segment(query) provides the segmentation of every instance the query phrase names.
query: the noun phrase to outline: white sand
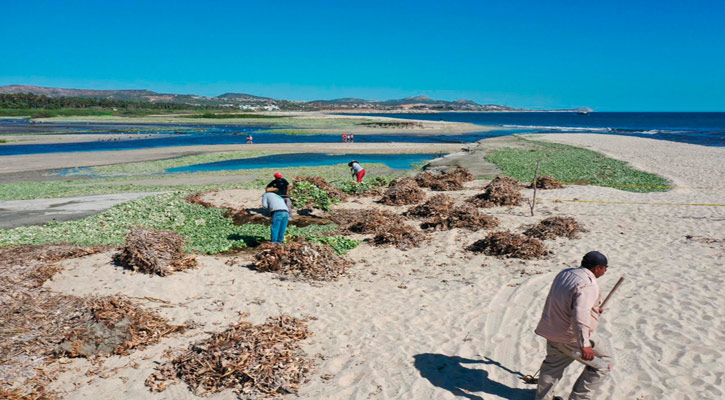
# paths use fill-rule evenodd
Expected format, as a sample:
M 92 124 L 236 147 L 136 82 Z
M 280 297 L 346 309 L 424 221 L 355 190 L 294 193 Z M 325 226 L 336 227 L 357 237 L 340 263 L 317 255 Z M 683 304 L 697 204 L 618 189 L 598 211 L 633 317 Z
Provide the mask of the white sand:
M 437 233 L 419 249 L 405 251 L 362 244 L 348 254 L 356 263 L 348 278 L 319 285 L 280 281 L 272 275 L 226 265 L 227 256 L 203 256 L 201 268 L 163 278 L 130 273 L 112 266 L 110 253 L 67 262 L 67 269 L 45 285 L 58 291 L 82 295 L 122 294 L 135 297 L 149 296 L 169 301 L 169 305 L 139 300 L 177 323 L 191 319 L 204 326 L 125 357 L 113 357 L 95 367 L 85 360 L 73 360 L 67 366 L 71 369 L 53 384 L 68 399 L 196 399 L 185 386 L 177 383 L 162 393 L 150 393 L 143 384 L 167 348 L 184 346 L 226 326 L 246 311 L 254 324 L 279 313 L 316 317 L 309 323 L 314 335 L 303 346 L 310 356 L 321 354 L 316 371 L 298 393 L 300 399 L 532 399 L 533 387 L 521 383 L 516 373 L 534 374 L 544 356 L 544 340 L 533 334 L 551 280 L 560 269 L 576 265 L 585 252 L 596 249 L 609 255 L 611 268 L 599 282 L 606 293 L 620 275 L 627 278 L 605 312 L 597 333 L 610 338 L 616 353 L 616 367 L 597 399 L 718 399 L 724 396 L 725 297 L 721 293 L 725 280 L 721 272 L 725 264 L 725 206 L 657 205 L 653 203 L 725 204 L 725 149 L 606 135 L 547 135 L 541 139 L 588 147 L 664 176 L 683 187 L 665 193 L 637 194 L 609 188 L 572 186 L 561 190 L 541 191 L 535 218 L 528 216 L 528 206 L 490 209 L 506 228 L 520 232 L 522 227 L 552 215 L 573 216 L 588 230 L 580 239 L 559 239 L 545 242 L 553 254 L 545 259 L 529 261 L 505 260 L 470 253 L 462 249 L 487 233 L 458 230 Z M 260 193 L 235 190 L 213 196 L 215 201 L 256 208 Z M 566 396 L 581 367 L 571 365 L 556 394 Z M 485 182 L 476 180 L 467 191 L 446 193 L 460 200 L 475 193 Z M 340 207 L 384 207 L 363 199 Z M 714 243 L 685 239 L 686 235 L 721 240 Z M 228 390 L 209 399 L 233 399 L 235 394 Z M 574 199 L 603 201 L 599 203 L 565 201 Z

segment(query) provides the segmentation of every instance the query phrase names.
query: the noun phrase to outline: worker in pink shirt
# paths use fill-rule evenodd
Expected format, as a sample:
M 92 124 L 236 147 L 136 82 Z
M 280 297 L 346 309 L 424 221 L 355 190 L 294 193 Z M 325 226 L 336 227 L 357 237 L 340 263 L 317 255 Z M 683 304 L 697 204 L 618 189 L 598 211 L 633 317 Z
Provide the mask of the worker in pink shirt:
M 578 400 L 591 399 L 596 389 L 600 387 L 612 364 L 612 354 L 609 343 L 593 334 L 597 326 L 600 314 L 604 311 L 601 307 L 601 293 L 597 280 L 606 273 L 608 262 L 606 256 L 596 251 L 590 251 L 582 258 L 581 267 L 566 269 L 557 274 L 551 287 L 539 322 L 535 332 L 547 340 L 547 355 L 541 367 L 535 400 L 563 399 L 554 395 L 554 388 L 562 376 L 565 369 L 574 361 L 586 362 L 587 365 L 573 387 L 569 400 Z M 598 358 L 603 367 L 594 367 L 591 361 Z

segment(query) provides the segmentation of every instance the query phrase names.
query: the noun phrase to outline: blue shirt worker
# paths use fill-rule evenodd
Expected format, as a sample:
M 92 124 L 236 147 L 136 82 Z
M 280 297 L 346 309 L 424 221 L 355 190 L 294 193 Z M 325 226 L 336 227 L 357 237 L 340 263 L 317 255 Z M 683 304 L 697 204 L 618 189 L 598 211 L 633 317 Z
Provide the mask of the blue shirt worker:
M 271 188 L 268 188 L 266 193 L 262 197 L 262 207 L 270 213 L 271 217 L 271 241 L 274 243 L 283 243 L 285 234 L 289 219 L 289 214 L 287 206 L 283 198 L 271 191 Z

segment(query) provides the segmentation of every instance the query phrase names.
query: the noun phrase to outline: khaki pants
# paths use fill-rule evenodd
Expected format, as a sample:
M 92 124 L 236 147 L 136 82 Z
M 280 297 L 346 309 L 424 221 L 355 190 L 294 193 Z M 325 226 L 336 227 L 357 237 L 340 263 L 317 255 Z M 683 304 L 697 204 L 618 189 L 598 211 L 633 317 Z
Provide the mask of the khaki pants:
M 554 388 L 562 376 L 565 369 L 575 360 L 571 354 L 571 352 L 580 349 L 576 343 L 558 343 L 547 340 L 547 355 L 541 367 L 535 400 L 552 400 L 554 396 Z M 568 400 L 580 400 L 591 399 L 595 392 L 601 385 L 609 370 L 599 370 L 592 367 L 586 366 L 576 382 Z M 611 365 L 613 364 L 612 353 L 610 346 L 605 340 L 592 336 L 590 341 L 596 357 L 602 358 Z

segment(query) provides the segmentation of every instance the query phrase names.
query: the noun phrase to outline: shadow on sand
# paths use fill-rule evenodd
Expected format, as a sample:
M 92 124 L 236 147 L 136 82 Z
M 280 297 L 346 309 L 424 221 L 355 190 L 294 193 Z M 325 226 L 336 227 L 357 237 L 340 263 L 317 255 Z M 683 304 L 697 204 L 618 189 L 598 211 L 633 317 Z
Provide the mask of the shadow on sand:
M 461 364 L 476 364 L 493 365 L 519 377 L 523 377 L 522 373 L 508 369 L 499 363 L 488 358 L 481 360 L 475 360 L 454 356 L 449 356 L 438 354 L 425 353 L 414 356 L 414 364 L 422 376 L 430 381 L 433 385 L 449 391 L 455 395 L 474 400 L 484 400 L 484 397 L 472 393 L 482 392 L 487 393 L 511 400 L 532 400 L 535 395 L 535 390 L 514 388 L 505 385 L 490 379 L 487 370 L 466 368 Z

